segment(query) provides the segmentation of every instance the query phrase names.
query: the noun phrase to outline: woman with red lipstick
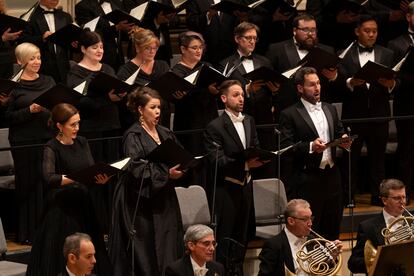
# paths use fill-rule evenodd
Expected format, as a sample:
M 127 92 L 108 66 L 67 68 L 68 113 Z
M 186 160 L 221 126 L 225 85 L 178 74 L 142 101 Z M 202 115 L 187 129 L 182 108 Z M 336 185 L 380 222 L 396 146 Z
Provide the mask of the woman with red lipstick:
M 181 130 L 204 129 L 207 124 L 218 116 L 217 97 L 218 91 L 213 84 L 207 87 L 198 87 L 186 93 L 184 97 L 175 100 L 174 131 Z M 180 60 L 172 69 L 172 71 L 183 78 L 201 69 L 202 66 L 208 66 L 210 65 L 200 61 L 204 51 L 204 40 L 201 34 L 194 32 L 187 31 L 179 35 L 178 41 L 182 55 Z M 193 154 L 198 155 L 206 153 L 202 143 L 203 134 L 200 130 L 200 132 L 182 136 L 178 138 L 188 150 L 189 149 Z
M 134 27 L 132 31 L 131 37 L 134 43 L 136 54 L 136 56 L 120 68 L 117 74 L 120 79 L 125 80 L 131 77 L 139 68 L 139 73 L 135 79 L 134 83 L 140 86 L 144 86 L 150 82 L 157 79 L 165 73 L 169 71 L 169 66 L 164 60 L 155 60 L 155 56 L 160 45 L 160 42 L 157 36 L 150 30 L 138 27 Z M 160 124 L 166 127 L 170 128 L 170 111 L 168 102 L 163 100 L 162 103 L 162 112 Z M 133 119 L 128 126 L 128 127 L 133 123 Z
M 178 170 L 178 165 L 171 168 L 163 163 L 145 162 L 149 153 L 165 140 L 170 139 L 177 141 L 172 131 L 159 125 L 161 105 L 160 97 L 157 92 L 147 87 L 142 87 L 132 92 L 128 97 L 128 107 L 140 118 L 125 132 L 123 140 L 124 154 L 132 159 L 127 168 L 129 173 L 119 182 L 114 196 L 113 227 L 111 234 L 109 249 L 110 258 L 114 267 L 114 275 L 131 275 L 131 259 L 132 253 L 130 239 L 132 230 L 136 230 L 132 242 L 134 253 L 135 275 L 155 276 L 164 275 L 164 271 L 167 265 L 181 257 L 183 253 L 183 246 L 182 239 L 183 231 L 180 211 L 174 187 L 178 184 L 184 175 L 183 171 Z M 139 201 L 135 218 L 134 216 L 137 200 Z
M 41 56 L 39 48 L 33 44 L 29 43 L 22 43 L 16 47 L 15 53 L 17 60 L 20 65 L 26 65 L 18 86 L 11 92 L 8 109 L 6 112 L 6 117 L 9 121 L 10 127 L 9 139 L 12 146 L 17 146 L 42 144 L 52 137 L 47 127 L 47 123 L 50 112 L 37 104 L 33 103 L 34 99 L 55 85 L 54 80 L 49 76 L 43 75 L 38 73 L 41 65 Z M 41 147 L 26 147 L 12 149 L 14 161 L 16 193 L 16 201 L 18 219 L 17 242 L 29 243 L 33 240 L 34 232 L 40 218 L 42 203 L 42 185 L 41 168 L 42 152 Z
M 66 262 L 61 252 L 65 237 L 76 232 L 88 233 L 92 238 L 96 249 L 97 267 L 98 275 L 112 275 L 111 267 L 106 252 L 102 233 L 96 216 L 92 198 L 95 193 L 90 192 L 94 189 L 99 189 L 101 185 L 106 183 L 109 179 L 106 175 L 95 175 L 95 183 L 78 183 L 66 177 L 66 175 L 91 166 L 94 162 L 87 140 L 83 137 L 77 135 L 79 130 L 80 116 L 78 110 L 70 104 L 62 103 L 57 105 L 52 109 L 49 124 L 55 132 L 55 137 L 48 141 L 44 149 L 43 160 L 43 176 L 45 184 L 49 191 L 47 195 L 47 202 L 42 222 L 37 231 L 31 252 L 31 257 L 26 275 L 55 276 L 65 268 Z M 83 184 L 91 184 L 87 186 Z

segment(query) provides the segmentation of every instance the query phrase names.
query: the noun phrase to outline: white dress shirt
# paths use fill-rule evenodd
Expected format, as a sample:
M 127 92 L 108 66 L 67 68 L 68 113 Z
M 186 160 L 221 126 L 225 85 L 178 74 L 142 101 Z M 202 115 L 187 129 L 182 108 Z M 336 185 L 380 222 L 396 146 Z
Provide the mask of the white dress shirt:
M 192 266 L 194 272 L 194 276 L 205 276 L 208 271 L 207 267 L 206 269 L 206 264 L 205 262 L 203 266 L 199 266 L 196 261 L 195 262 L 191 256 L 190 257 L 190 258 Z
M 302 238 L 296 236 L 292 233 L 285 227 L 284 230 L 288 239 L 292 255 L 294 261 L 295 273 L 298 276 L 304 276 L 308 274 L 306 272 L 302 270 L 297 261 L 297 252 L 301 249 L 302 245 L 306 242 L 306 237 L 302 237 Z M 302 249 L 306 252 L 307 252 L 306 248 Z

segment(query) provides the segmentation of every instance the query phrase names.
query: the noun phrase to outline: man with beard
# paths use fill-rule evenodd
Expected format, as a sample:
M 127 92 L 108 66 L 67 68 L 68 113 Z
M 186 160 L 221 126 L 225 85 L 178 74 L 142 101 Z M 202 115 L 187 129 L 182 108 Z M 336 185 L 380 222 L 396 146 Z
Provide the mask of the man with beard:
M 293 23 L 293 37 L 290 39 L 282 42 L 270 44 L 266 56 L 271 62 L 275 70 L 282 73 L 297 66 L 302 59 L 306 56 L 313 47 L 318 47 L 332 54 L 335 54 L 334 49 L 332 47 L 318 43 L 316 19 L 308 14 L 303 14 L 294 18 Z M 336 68 L 323 68 L 320 73 L 322 86 L 325 88 L 325 92 L 323 96 L 324 101 L 332 102 L 336 95 L 331 95 L 331 85 L 335 85 L 335 81 L 337 76 L 337 72 Z M 279 91 L 279 101 L 278 106 L 280 111 L 298 101 L 296 90 L 293 83 L 290 82 Z

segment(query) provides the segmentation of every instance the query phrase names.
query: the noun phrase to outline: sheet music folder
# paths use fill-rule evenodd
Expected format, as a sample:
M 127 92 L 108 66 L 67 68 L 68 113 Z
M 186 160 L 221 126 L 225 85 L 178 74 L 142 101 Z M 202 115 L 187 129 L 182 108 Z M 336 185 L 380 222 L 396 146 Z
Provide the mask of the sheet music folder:
M 135 88 L 135 85 L 130 85 L 124 81 L 120 80 L 113 76 L 100 71 L 91 81 L 88 88 L 88 96 L 96 96 L 104 94 L 108 94 L 112 89 L 115 89 L 115 94 L 119 94 L 125 92 L 129 92 Z
M 379 246 L 376 257 L 369 273 L 369 276 L 388 276 L 392 274 L 394 268 L 401 268 L 405 273 L 400 275 L 414 275 L 414 264 L 413 260 L 414 244 L 414 240 L 410 240 L 390 245 Z
M 196 79 L 195 85 L 201 88 L 205 88 L 209 86 L 214 83 L 218 86 L 224 81 L 227 79 L 225 76 L 216 70 L 207 65 L 203 65 L 201 68 L 199 73 Z
M 375 83 L 377 82 L 379 78 L 392 79 L 394 79 L 396 72 L 390 68 L 387 67 L 381 64 L 370 61 L 368 61 L 354 76 L 354 78 L 361 79 L 365 80 L 368 83 Z
M 82 32 L 81 28 L 73 24 L 68 24 L 47 37 L 47 40 L 51 42 L 66 48 L 72 48 L 71 43 L 75 41 L 78 41 L 80 36 Z
M 222 1 L 216 4 L 211 5 L 210 8 L 215 10 L 230 14 L 233 14 L 234 11 L 247 12 L 248 12 L 252 9 L 251 8 L 245 5 L 234 2 L 227 0 L 222 0 Z
M 173 98 L 172 94 L 177 91 L 182 91 L 182 92 L 191 90 L 196 87 L 193 84 L 172 72 L 167 72 L 158 78 L 159 79 L 154 80 L 147 84 L 147 86 L 157 91 L 161 94 L 162 98 L 166 100 L 171 101 Z
M 112 166 L 108 164 L 98 162 L 91 166 L 82 170 L 68 174 L 66 177 L 75 181 L 86 184 L 95 184 L 95 176 L 99 174 L 105 174 L 109 177 L 110 177 L 123 170 L 121 170 Z
M 266 160 L 270 160 L 276 157 L 276 154 L 275 154 L 270 151 L 265 150 L 258 148 L 250 147 L 232 156 L 233 158 L 238 159 L 242 159 L 246 161 L 250 159 L 257 158 L 258 156 L 259 160 L 265 161 Z
M 202 158 L 194 158 L 193 155 L 186 150 L 171 139 L 166 139 L 147 156 L 147 159 L 152 162 L 155 162 L 167 164 L 170 168 L 176 165 L 180 164 L 180 169 L 182 170 L 192 168 L 198 166 Z
M 319 47 L 315 46 L 316 47 L 312 47 L 308 54 L 298 63 L 301 64 L 306 64 L 303 66 L 310 67 L 314 67 L 318 72 L 325 68 L 326 69 L 332 68 L 336 68 L 339 62 L 340 62 L 340 58 L 334 54 L 331 53 Z
M 263 66 L 244 75 L 242 76 L 252 81 L 255 81 L 262 80 L 266 82 L 268 81 L 275 82 L 279 84 L 280 84 L 288 80 L 286 77 L 269 68 Z
M 13 89 L 14 89 L 19 86 L 19 83 L 17 82 L 12 81 L 12 80 L 0 78 L 0 93 L 2 94 L 9 95 Z
M 0 31 L 3 35 L 3 32 L 7 30 L 9 28 L 11 28 L 11 32 L 17 32 L 25 29 L 28 23 L 26 21 L 16 17 L 11 16 L 4 14 L 0 14 Z
M 79 93 L 63 84 L 57 84 L 33 100 L 33 102 L 38 104 L 43 107 L 47 108 L 49 110 L 53 109 L 54 106 L 60 103 L 68 103 L 75 106 L 79 104 L 80 100 L 83 96 Z
M 352 135 L 349 137 L 343 137 L 335 139 L 332 141 L 325 144 L 325 146 L 330 147 L 335 147 L 345 143 L 347 143 L 356 139 L 357 137 L 358 139 L 358 135 Z
M 136 25 L 138 25 L 140 24 L 140 20 L 129 14 L 125 12 L 118 9 L 114 10 L 112 10 L 112 11 L 102 16 L 102 17 L 115 24 L 117 24 L 122 21 L 127 21 L 127 23 L 132 23 Z

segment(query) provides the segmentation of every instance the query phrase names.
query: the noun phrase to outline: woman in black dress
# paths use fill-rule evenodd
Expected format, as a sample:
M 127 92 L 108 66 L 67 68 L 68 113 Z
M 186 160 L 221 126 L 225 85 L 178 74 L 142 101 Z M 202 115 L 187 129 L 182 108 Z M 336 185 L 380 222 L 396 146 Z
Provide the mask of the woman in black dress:
M 135 275 L 152 275 L 156 276 L 163 275 L 166 266 L 181 257 L 183 253 L 183 246 L 182 239 L 183 231 L 180 211 L 174 187 L 183 176 L 183 172 L 179 170 L 177 165 L 171 168 L 164 163 L 144 162 L 148 154 L 166 139 L 172 139 L 176 141 L 174 134 L 168 129 L 159 125 L 161 104 L 160 97 L 157 92 L 147 87 L 142 87 L 131 93 L 128 98 L 128 107 L 138 115 L 139 119 L 124 134 L 123 144 L 125 156 L 131 157 L 131 161 L 128 166 L 128 173 L 119 181 L 114 198 L 113 229 L 110 236 L 109 254 L 115 271 L 114 275 L 131 275 L 131 260 L 132 254 L 131 245 L 134 249 L 134 255 Z M 130 243 L 129 238 L 132 230 L 136 230 Z M 139 198 L 139 203 L 135 218 L 133 215 Z M 142 182 L 141 198 L 138 196 Z
M 169 66 L 164 60 L 156 60 L 154 59 L 160 45 L 160 42 L 158 38 L 152 31 L 138 27 L 135 27 L 131 36 L 135 45 L 136 56 L 120 68 L 117 74 L 120 79 L 125 80 L 129 78 L 139 69 L 139 73 L 135 79 L 134 83 L 140 86 L 146 85 L 150 82 L 157 79 L 165 73 L 169 71 Z M 170 127 L 170 112 L 169 103 L 163 99 L 162 102 L 162 108 L 160 124 L 168 128 Z M 134 122 L 130 119 L 129 126 Z
M 187 92 L 187 95 L 182 98 L 175 101 L 174 131 L 187 130 L 199 130 L 199 132 L 183 135 L 178 137 L 182 144 L 195 155 L 199 155 L 205 153 L 202 142 L 203 138 L 202 128 L 203 130 L 207 124 L 218 116 L 218 109 L 217 105 L 218 89 L 217 90 L 214 83 L 207 87 L 198 87 Z M 204 41 L 201 35 L 195 32 L 188 31 L 180 34 L 178 40 L 180 48 L 182 54 L 181 59 L 172 69 L 174 73 L 183 78 L 198 70 L 203 66 L 209 66 L 201 61 L 204 49 Z
M 76 232 L 83 232 L 90 235 L 95 246 L 97 263 L 96 268 L 98 275 L 113 275 L 105 249 L 103 238 L 95 212 L 89 192 L 92 189 L 98 189 L 102 186 L 93 184 L 104 184 L 110 179 L 105 175 L 95 175 L 95 183 L 84 183 L 89 186 L 73 181 L 65 176 L 69 174 L 90 167 L 94 162 L 87 140 L 83 137 L 77 135 L 79 128 L 80 116 L 77 109 L 69 104 L 63 103 L 55 106 L 52 110 L 51 119 L 49 123 L 56 131 L 56 136 L 47 142 L 43 152 L 43 177 L 48 190 L 47 197 L 46 212 L 36 235 L 31 252 L 31 258 L 28 266 L 27 275 L 55 276 L 64 271 L 66 262 L 62 253 L 64 238 Z
M 12 153 L 14 161 L 16 193 L 18 212 L 18 221 L 17 242 L 30 242 L 33 240 L 34 232 L 40 219 L 43 193 L 41 172 L 42 148 L 38 144 L 43 144 L 51 137 L 51 133 L 47 127 L 47 123 L 50 113 L 45 109 L 37 104 L 33 103 L 33 100 L 55 85 L 54 80 L 49 76 L 38 74 L 41 63 L 40 51 L 38 47 L 29 43 L 22 43 L 16 47 L 15 51 L 17 60 L 20 65 L 26 65 L 20 80 L 19 86 L 12 91 L 10 96 L 9 105 L 6 114 L 10 125 L 9 139 L 11 146 L 28 146 L 21 148 L 16 148 L 12 149 Z

